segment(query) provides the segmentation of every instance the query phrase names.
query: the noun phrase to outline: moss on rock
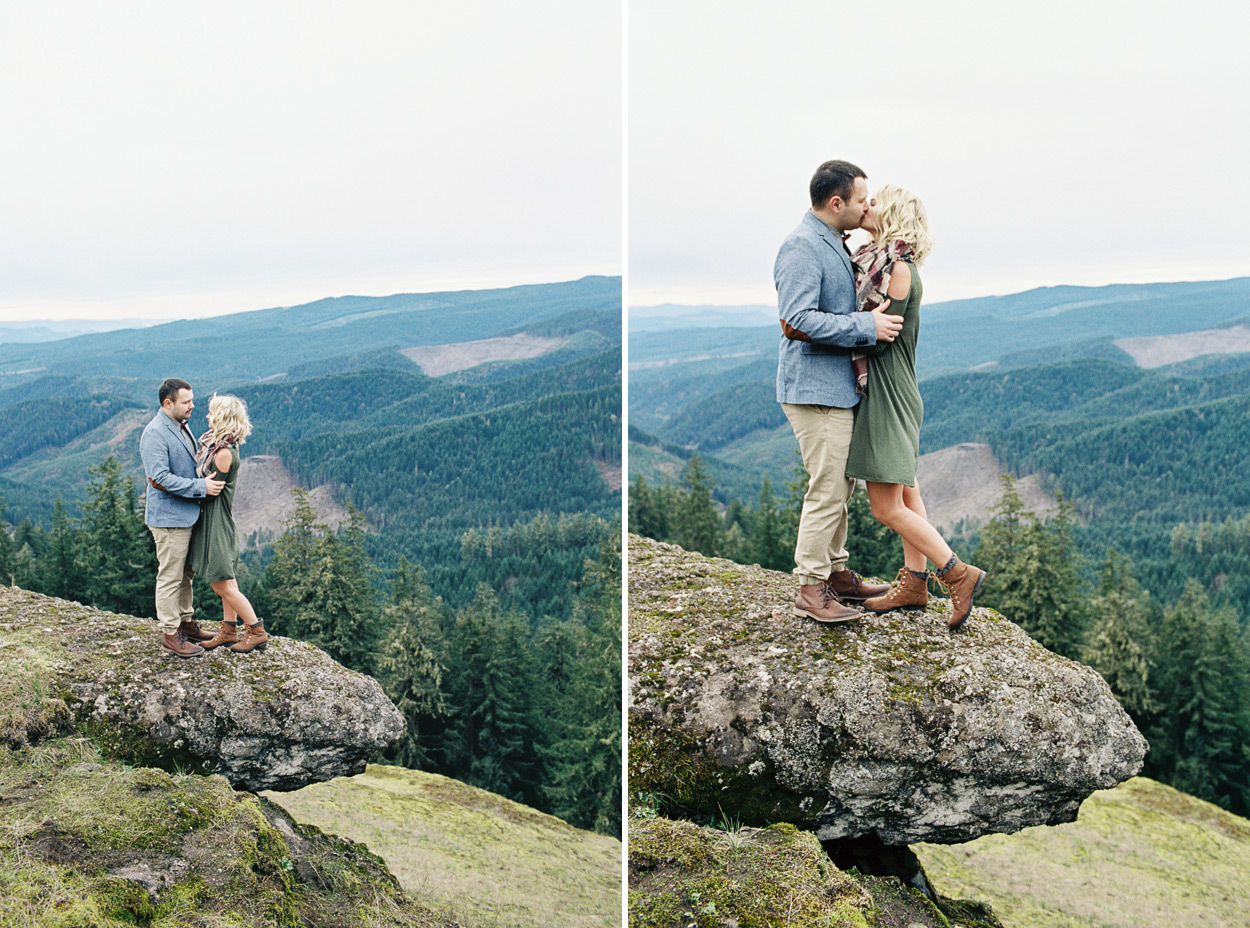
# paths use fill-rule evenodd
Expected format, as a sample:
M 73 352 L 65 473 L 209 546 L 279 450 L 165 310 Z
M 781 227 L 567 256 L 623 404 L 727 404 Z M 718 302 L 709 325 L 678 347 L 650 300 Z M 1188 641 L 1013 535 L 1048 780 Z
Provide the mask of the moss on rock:
M 719 928 L 732 924 L 742 928 L 894 928 L 898 926 L 953 928 L 948 912 L 958 911 L 962 928 L 1002 928 L 987 908 L 952 901 L 939 906 L 895 878 L 878 878 L 837 870 L 813 835 L 786 824 L 721 831 L 678 820 L 631 818 L 630 822 L 629 889 L 629 921 L 631 928 Z
M 0 840 L 0 924 L 21 924 L 39 928 L 133 925 L 148 926 L 238 925 L 303 926 L 432 926 L 442 924 L 437 917 L 406 897 L 381 860 L 363 847 L 296 823 L 278 807 L 250 793 L 236 792 L 222 776 L 171 775 L 163 770 L 131 767 L 107 760 L 88 739 L 67 737 L 22 749 L 0 751 Z

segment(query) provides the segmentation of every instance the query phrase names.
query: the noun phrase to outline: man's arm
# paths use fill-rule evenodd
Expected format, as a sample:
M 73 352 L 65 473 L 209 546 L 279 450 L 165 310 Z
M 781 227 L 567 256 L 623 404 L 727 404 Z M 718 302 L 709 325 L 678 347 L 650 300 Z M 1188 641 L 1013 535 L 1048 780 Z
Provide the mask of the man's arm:
M 140 452 L 145 474 L 149 480 L 159 485 L 170 494 L 186 498 L 202 498 L 206 496 L 206 480 L 202 478 L 188 478 L 175 475 L 169 468 L 169 445 L 156 433 L 145 430 L 141 438 Z
M 778 292 L 779 315 L 788 337 L 847 348 L 861 348 L 870 346 L 877 340 L 877 329 L 872 313 L 831 313 L 818 310 L 822 276 L 814 244 L 799 238 L 790 238 L 783 244 L 775 262 L 775 280 Z

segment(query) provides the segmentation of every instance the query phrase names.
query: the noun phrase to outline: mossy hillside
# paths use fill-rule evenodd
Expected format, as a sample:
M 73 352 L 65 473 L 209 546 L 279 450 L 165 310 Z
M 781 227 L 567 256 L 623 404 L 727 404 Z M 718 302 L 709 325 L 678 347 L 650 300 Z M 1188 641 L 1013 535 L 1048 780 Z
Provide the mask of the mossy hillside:
M 621 844 L 616 839 L 576 829 L 559 819 L 493 794 L 439 775 L 390 766 L 370 765 L 362 775 L 315 784 L 293 792 L 267 795 L 299 819 L 365 843 L 383 858 L 408 891 L 466 924 L 581 928 L 620 925 Z
M 955 922 L 921 894 L 893 878 L 883 879 L 837 870 L 813 835 L 782 823 L 764 829 L 746 828 L 722 832 L 678 820 L 630 818 L 629 910 L 630 928 L 723 928 L 726 924 L 747 928 L 893 928 L 899 926 L 950 928 Z M 964 928 L 999 928 L 990 913 L 954 903 Z
M 109 928 L 122 925 L 172 926 L 436 926 L 444 923 L 406 897 L 383 863 L 363 848 L 295 823 L 283 811 L 251 794 L 235 792 L 222 777 L 178 776 L 150 768 L 134 768 L 106 760 L 87 738 L 67 737 L 0 753 L 0 905 L 0 924 L 50 928 Z
M 1010 928 L 1171 928 L 1202 925 L 1206 928 L 1244 928 L 1250 908 L 1250 821 L 1141 776 L 1087 798 L 1076 822 L 1059 826 L 1030 828 L 1013 835 L 991 835 L 958 846 L 918 845 L 913 847 L 934 884 L 960 895 L 990 903 Z

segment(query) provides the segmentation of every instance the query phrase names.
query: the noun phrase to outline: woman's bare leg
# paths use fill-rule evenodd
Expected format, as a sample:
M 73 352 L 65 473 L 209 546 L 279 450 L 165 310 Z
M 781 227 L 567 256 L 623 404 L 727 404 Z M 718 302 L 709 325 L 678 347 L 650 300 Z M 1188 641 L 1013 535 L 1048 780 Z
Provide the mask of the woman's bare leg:
M 899 484 L 888 484 L 867 482 L 867 493 L 874 517 L 897 533 L 904 542 L 905 562 L 909 568 L 919 571 L 926 569 L 925 558 L 937 565 L 946 565 L 954 554 L 941 536 L 925 518 L 904 503 L 904 486 Z M 918 504 L 923 510 L 923 501 Z
M 927 512 L 920 494 L 917 483 L 915 487 L 902 485 L 902 501 L 904 506 L 927 521 Z M 903 538 L 904 562 L 906 567 L 917 572 L 924 572 L 927 568 L 927 559 L 923 552 Z
M 232 579 L 213 582 L 210 587 L 223 601 L 223 615 L 232 612 L 243 620 L 245 625 L 250 626 L 255 624 L 258 620 L 250 601 L 246 597 L 238 588 L 236 580 Z

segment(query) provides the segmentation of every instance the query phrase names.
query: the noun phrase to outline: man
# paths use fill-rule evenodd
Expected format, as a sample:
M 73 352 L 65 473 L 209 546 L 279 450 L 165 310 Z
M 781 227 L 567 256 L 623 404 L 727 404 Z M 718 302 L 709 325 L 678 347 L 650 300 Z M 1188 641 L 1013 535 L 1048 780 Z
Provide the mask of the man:
M 829 623 L 856 619 L 860 613 L 839 600 L 860 600 L 886 592 L 889 586 L 864 583 L 855 572 L 846 568 L 847 502 L 854 485 L 844 475 L 858 397 L 851 362 L 851 350 L 894 339 L 902 327 L 902 317 L 888 314 L 888 302 L 872 312 L 856 313 L 855 280 L 845 237 L 860 225 L 868 211 L 868 193 L 865 172 L 846 161 L 829 161 L 819 166 L 810 183 L 811 209 L 782 245 L 774 267 L 782 332 L 776 394 L 795 432 L 809 480 L 799 524 L 794 573 L 800 584 L 793 614 Z
M 140 453 L 148 481 L 145 520 L 155 540 L 158 565 L 155 593 L 156 610 L 163 648 L 182 658 L 196 657 L 205 653 L 199 643 L 213 636 L 201 630 L 193 618 L 192 589 L 193 574 L 185 565 L 191 534 L 200 512 L 200 499 L 220 493 L 225 481 L 196 477 L 196 442 L 186 425 L 194 406 L 192 389 L 184 379 L 168 378 L 159 387 L 160 410 L 144 429 L 140 442 Z

